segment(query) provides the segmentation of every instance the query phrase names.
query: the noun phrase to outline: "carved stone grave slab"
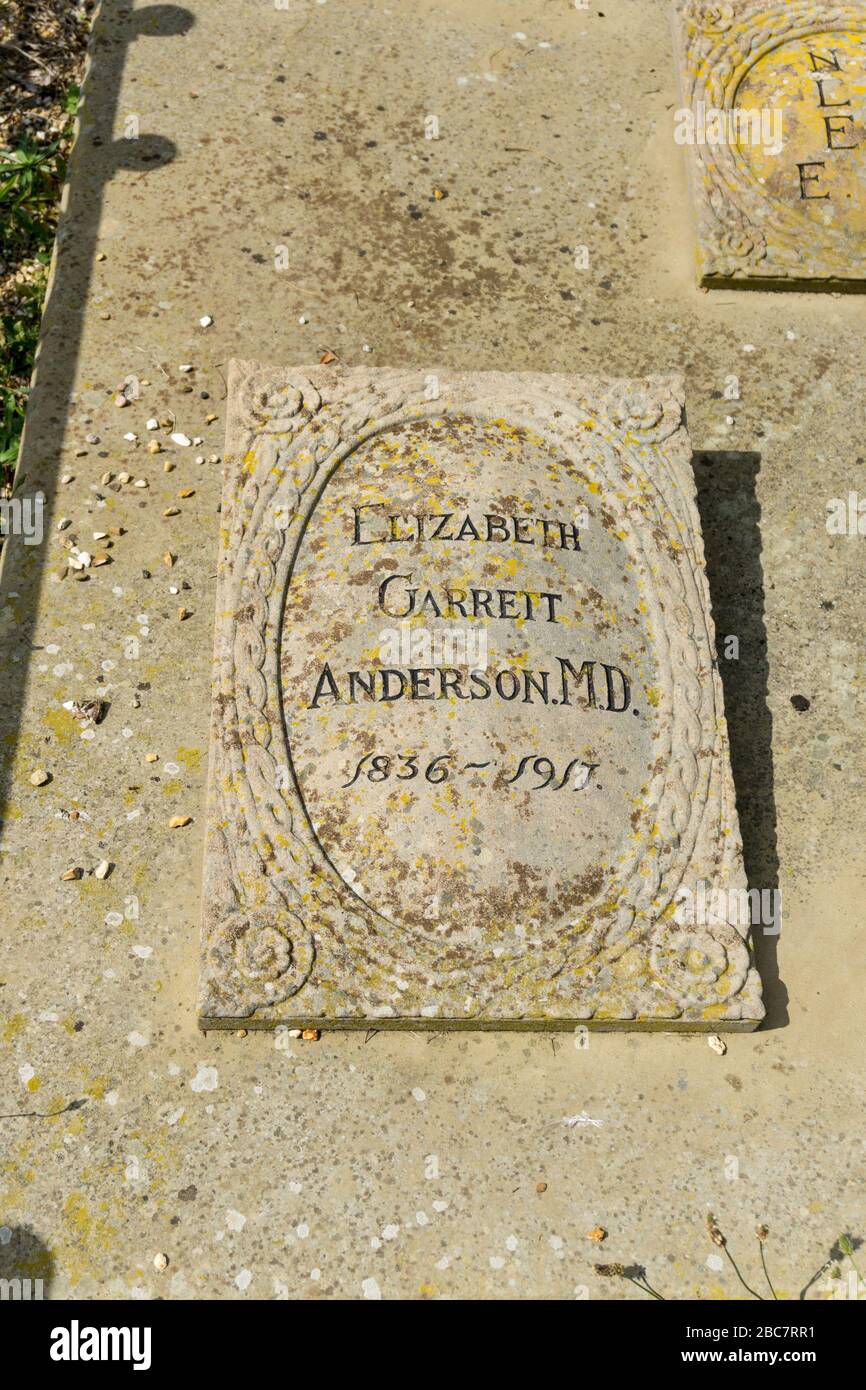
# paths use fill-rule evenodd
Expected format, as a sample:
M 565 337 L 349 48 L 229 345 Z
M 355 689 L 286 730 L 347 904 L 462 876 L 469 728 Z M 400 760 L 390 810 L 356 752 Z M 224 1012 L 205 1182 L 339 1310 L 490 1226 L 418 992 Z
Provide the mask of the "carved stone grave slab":
M 749 955 L 745 881 L 680 380 L 604 381 L 565 376 L 269 367 L 232 364 L 217 613 L 208 824 L 204 878 L 200 1018 L 204 1026 L 536 1028 L 615 1027 L 755 1028 L 761 1017 L 760 984 Z
M 702 284 L 713 286 L 863 291 L 866 286 L 866 117 L 866 4 L 835 4 L 825 0 L 740 1 L 676 0 L 675 11 L 683 108 L 676 113 L 675 140 L 687 146 L 698 216 L 699 272 Z

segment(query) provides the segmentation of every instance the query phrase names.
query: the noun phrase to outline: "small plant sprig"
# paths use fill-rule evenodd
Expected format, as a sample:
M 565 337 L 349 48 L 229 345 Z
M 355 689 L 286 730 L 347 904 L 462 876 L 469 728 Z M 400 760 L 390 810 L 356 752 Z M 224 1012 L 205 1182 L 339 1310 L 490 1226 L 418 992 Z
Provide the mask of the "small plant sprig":
M 712 1213 L 708 1213 L 706 1220 L 707 1230 L 711 1241 L 718 1248 L 722 1249 L 732 1266 L 740 1283 L 752 1297 L 760 1301 L 764 1301 L 761 1295 L 749 1286 L 743 1277 L 735 1260 L 728 1247 L 726 1238 L 716 1222 Z
M 802 1299 L 821 1273 L 830 1269 L 830 1278 L 841 1279 L 841 1270 L 838 1263 L 832 1264 L 840 1256 L 849 1260 L 856 1274 L 859 1290 L 865 1283 L 855 1256 L 857 1245 L 848 1233 L 842 1233 L 830 1253 L 830 1259 L 820 1268 L 799 1295 Z M 644 1267 L 639 1265 L 626 1266 L 620 1263 L 594 1264 L 595 1273 L 602 1277 L 626 1279 L 642 1292 L 660 1301 L 666 1301 L 665 1297 L 649 1284 Z M 767 1300 L 746 1282 L 728 1246 L 727 1240 L 712 1213 L 706 1216 L 706 1229 L 712 1244 L 723 1251 L 734 1270 L 738 1280 L 750 1296 L 760 1301 Z M 765 1248 L 770 1233 L 767 1224 L 759 1223 L 755 1230 L 763 1274 L 773 1300 L 779 1301 L 779 1297 L 768 1272 Z
M 778 1301 L 778 1297 L 769 1276 L 766 1263 L 765 1252 L 765 1243 L 769 1234 L 769 1228 L 763 1223 L 756 1228 L 756 1236 L 758 1241 L 762 1267 L 765 1278 L 774 1300 Z
M 594 1268 L 596 1273 L 603 1277 L 616 1277 L 625 1279 L 632 1283 L 644 1293 L 648 1293 L 651 1297 L 659 1301 L 665 1301 L 664 1296 L 657 1292 L 648 1282 L 645 1270 L 638 1266 L 627 1267 L 618 1262 L 609 1264 L 595 1264 Z
M 847 1233 L 843 1233 L 838 1240 L 838 1247 L 842 1254 L 848 1258 L 857 1275 L 858 1285 L 863 1283 L 863 1278 L 857 1263 L 854 1258 L 854 1246 L 852 1241 Z

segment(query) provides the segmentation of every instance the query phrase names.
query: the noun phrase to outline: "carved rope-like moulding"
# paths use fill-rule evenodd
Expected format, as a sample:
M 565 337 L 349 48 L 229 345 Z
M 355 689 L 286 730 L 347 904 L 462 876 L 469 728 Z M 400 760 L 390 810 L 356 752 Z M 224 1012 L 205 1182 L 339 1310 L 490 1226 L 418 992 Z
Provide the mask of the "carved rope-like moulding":
M 232 363 L 215 636 L 199 1015 L 203 1027 L 591 1028 L 743 1029 L 755 1028 L 764 1014 L 742 910 L 746 890 L 681 384 L 676 377 L 629 382 L 534 374 L 265 367 Z M 361 775 L 374 755 L 367 744 L 353 747 L 354 717 L 401 738 L 402 714 L 360 705 L 339 713 L 346 720 L 326 749 L 329 711 L 300 709 L 294 695 L 308 661 L 318 670 L 329 660 L 331 641 L 347 640 L 370 619 L 371 576 L 394 573 L 384 542 L 369 547 L 371 570 L 354 575 L 356 613 L 340 607 L 326 632 L 320 612 L 326 605 L 323 584 L 340 582 L 352 532 L 328 500 L 354 467 L 388 495 L 392 467 L 403 505 L 415 484 L 423 495 L 462 495 L 450 448 L 501 497 L 508 489 L 498 473 L 497 440 L 512 460 L 524 449 L 521 475 L 507 474 L 512 497 L 556 470 L 562 497 L 589 498 L 595 511 L 579 563 L 576 592 L 594 591 L 593 557 L 603 543 L 619 556 L 636 596 L 629 622 L 634 649 L 653 664 L 638 716 L 651 747 L 639 804 L 607 802 L 612 830 L 601 846 L 605 874 L 583 876 L 579 911 L 560 910 L 556 876 L 567 878 L 568 859 L 557 860 L 558 843 L 575 832 L 577 802 L 564 790 L 482 790 L 482 770 L 470 775 L 474 801 L 435 785 L 445 763 L 398 798 Z M 399 912 L 399 893 L 412 894 L 412 868 L 388 877 L 386 852 L 373 879 L 390 899 L 371 889 L 364 857 L 343 850 L 365 817 L 342 806 L 354 794 L 377 828 L 374 852 L 389 838 L 395 859 L 406 855 L 403 807 L 447 827 L 448 794 L 472 808 L 505 872 L 525 872 L 535 913 L 530 924 L 499 914 L 485 919 L 485 892 L 473 895 L 472 907 L 481 926 L 462 925 L 459 895 L 450 904 L 451 919 L 429 922 Z M 511 759 L 507 721 L 529 717 L 515 706 L 450 699 L 430 719 L 454 710 L 472 724 L 476 743 L 497 741 L 504 761 Z M 550 824 L 544 843 L 553 857 L 545 886 L 531 864 L 522 865 L 520 838 L 503 833 L 497 806 L 523 817 L 527 838 Z M 344 768 L 326 814 L 310 805 L 320 759 Z M 610 651 L 620 639 L 616 603 L 599 602 L 592 629 Z M 631 736 L 627 716 L 607 714 L 613 745 L 627 755 Z M 402 568 L 421 570 L 427 556 L 419 542 Z M 492 547 L 469 545 L 476 567 L 490 563 Z M 683 916 L 683 902 L 713 902 L 713 911 Z M 320 537 L 346 534 L 331 556 Z M 583 724 L 560 724 L 564 746 Z M 331 581 L 321 581 L 315 566 L 330 563 Z M 358 764 L 353 793 L 342 774 Z M 305 569 L 316 576 L 298 600 Z M 454 867 L 447 851 L 440 862 L 444 876 Z M 404 776 L 415 778 L 414 765 L 403 756 Z

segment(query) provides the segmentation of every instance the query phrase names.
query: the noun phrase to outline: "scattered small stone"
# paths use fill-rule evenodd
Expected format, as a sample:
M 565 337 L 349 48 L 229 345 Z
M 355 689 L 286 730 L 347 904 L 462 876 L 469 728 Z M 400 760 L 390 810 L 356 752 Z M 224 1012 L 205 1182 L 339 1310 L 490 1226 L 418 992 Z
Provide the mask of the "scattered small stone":
M 163 511 L 163 517 L 172 517 L 180 514 L 180 509 L 175 506 L 171 506 Z
M 106 539 L 108 533 L 101 531 L 94 531 L 92 534 L 92 539 L 96 541 Z
M 163 563 L 170 568 L 175 564 L 175 557 L 171 551 L 166 551 L 163 556 Z
M 444 191 L 438 188 L 434 188 L 433 192 L 433 196 L 435 200 L 440 201 L 446 197 L 446 195 Z
M 170 437 L 173 443 L 174 443 L 180 447 L 189 447 L 192 442 L 188 436 L 181 432 L 173 432 Z
M 98 444 L 100 442 L 100 438 L 98 435 L 90 433 L 85 436 L 85 441 L 87 444 L 94 445 Z
M 108 471 L 101 475 L 100 481 L 102 485 L 108 485 L 114 480 L 114 476 L 112 472 Z
M 159 754 L 154 753 L 149 753 L 144 756 L 147 763 L 154 763 L 158 761 Z
M 296 1028 L 288 1030 L 288 1036 L 293 1039 L 300 1039 L 302 1036 L 302 1030 Z
M 68 484 L 74 481 L 74 474 L 68 473 L 61 476 L 61 483 Z
M 195 495 L 195 489 L 190 487 L 179 490 L 178 497 L 182 499 L 186 499 Z
M 320 364 L 324 365 L 328 365 L 338 360 L 335 354 L 329 350 L 326 350 L 320 358 Z
M 193 615 L 191 611 L 185 608 L 180 608 L 178 611 L 178 619 L 181 623 Z
M 182 828 L 190 824 L 192 820 L 192 817 L 187 815 L 175 815 L 169 820 L 168 825 L 170 829 Z
M 301 1035 L 302 1040 L 307 1041 L 318 1041 L 320 1037 L 320 1033 L 318 1029 L 312 1028 L 309 1028 L 302 1030 Z
M 113 866 L 111 862 L 107 860 L 102 860 L 96 867 L 93 872 L 95 877 L 100 880 L 107 878 L 110 873 Z
M 193 365 L 191 364 L 179 364 L 178 370 L 182 373 L 188 373 L 194 370 Z
M 117 408 L 122 408 L 127 407 L 130 403 L 126 395 L 122 393 L 118 393 L 114 398 L 114 403 Z
M 145 430 L 153 431 L 159 428 L 159 422 L 157 418 L 151 417 L 146 422 Z
M 248 1034 L 248 1030 L 244 1029 L 236 1030 L 235 1036 L 238 1038 L 245 1038 Z
M 169 1262 L 169 1258 L 167 1254 L 161 1252 L 155 1255 L 153 1262 L 155 1269 L 160 1272 L 164 1271 L 168 1266 Z
M 126 472 L 122 472 L 117 475 L 117 481 L 122 484 L 125 484 L 129 482 L 131 478 L 130 474 Z
M 47 784 L 51 779 L 50 774 L 42 768 L 38 768 L 31 774 L 29 779 L 31 784 L 35 787 L 41 786 Z
M 602 1243 L 607 1237 L 607 1231 L 600 1226 L 594 1226 L 587 1234 L 587 1239 L 596 1243 Z
M 138 488 L 144 489 L 148 488 L 149 484 L 147 479 L 141 478 L 134 481 L 134 486 Z
M 105 551 L 100 551 L 93 556 L 92 563 L 92 567 L 99 567 L 111 563 L 112 557 Z
M 714 1052 L 721 1056 L 727 1052 L 727 1047 L 724 1041 L 716 1034 L 713 1034 L 708 1037 L 708 1045 Z
M 201 327 L 206 328 L 213 324 L 213 318 L 209 315 L 203 315 L 199 321 Z
M 125 441 L 132 442 L 137 442 L 139 436 L 133 432 L 126 432 L 123 437 Z
M 208 414 L 206 417 L 206 423 L 209 424 L 214 423 L 218 418 L 218 416 L 214 414 Z
M 546 1182 L 538 1182 L 536 1185 L 536 1193 L 540 1195 L 547 1191 L 548 1185 Z
M 98 252 L 95 259 L 99 262 L 102 262 L 106 260 L 106 253 L 102 252 Z
M 174 470 L 176 465 L 172 461 L 166 460 L 163 465 L 164 472 L 169 473 Z
M 83 870 L 79 867 L 73 867 L 65 871 L 61 876 L 61 881 L 72 881 L 80 879 L 83 874 Z
M 300 315 L 297 322 L 301 325 L 306 325 L 308 321 L 307 317 L 304 315 Z
M 794 709 L 799 712 L 805 712 L 809 710 L 811 702 L 808 698 L 801 694 L 796 694 L 790 697 L 790 702 Z
M 57 524 L 57 530 L 62 531 L 68 528 L 71 524 L 71 518 L 62 517 Z
M 158 454 L 161 450 L 161 443 L 157 440 L 151 440 L 147 446 L 147 451 L 152 454 Z

